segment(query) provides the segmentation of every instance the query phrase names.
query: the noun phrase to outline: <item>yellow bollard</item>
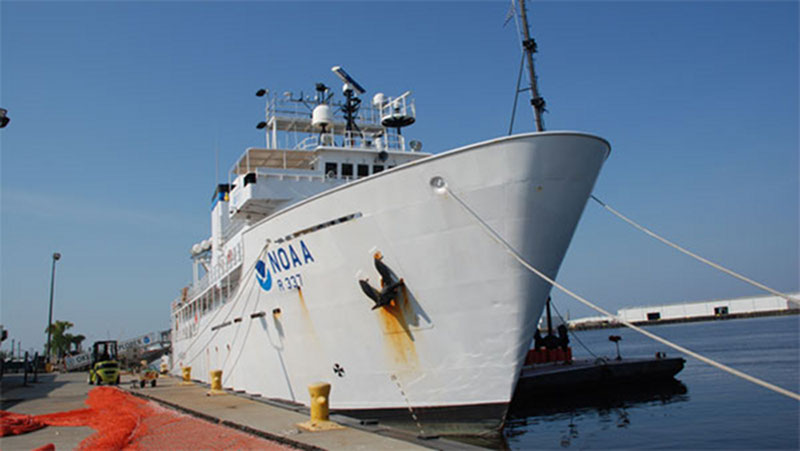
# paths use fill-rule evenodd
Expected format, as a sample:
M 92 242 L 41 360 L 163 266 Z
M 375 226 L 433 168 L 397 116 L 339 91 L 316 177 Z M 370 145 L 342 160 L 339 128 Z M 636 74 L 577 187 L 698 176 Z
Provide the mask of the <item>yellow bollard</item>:
M 311 421 L 329 421 L 329 410 L 328 399 L 330 392 L 331 384 L 319 382 L 308 386 L 309 393 L 311 398 L 310 407 L 310 411 Z
M 191 367 L 182 367 L 182 374 L 183 380 L 180 385 L 193 385 L 193 383 L 191 380 Z
M 211 385 L 211 389 L 205 394 L 208 396 L 219 395 L 226 394 L 222 389 L 222 370 L 211 370 L 210 373 Z
M 343 429 L 345 428 L 333 422 L 329 421 L 329 396 L 331 388 L 331 384 L 324 382 L 318 382 L 309 385 L 308 388 L 311 399 L 310 404 L 310 420 L 302 423 L 298 423 L 297 426 L 310 432 Z

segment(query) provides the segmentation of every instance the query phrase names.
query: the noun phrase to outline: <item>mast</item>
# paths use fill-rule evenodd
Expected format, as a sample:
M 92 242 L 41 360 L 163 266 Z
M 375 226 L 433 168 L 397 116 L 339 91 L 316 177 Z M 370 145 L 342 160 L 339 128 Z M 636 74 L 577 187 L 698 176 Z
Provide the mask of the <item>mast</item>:
M 525 0 L 519 0 L 522 23 L 523 34 L 524 36 L 523 45 L 526 56 L 527 64 L 529 75 L 531 95 L 531 103 L 534 112 L 536 127 L 537 131 L 544 131 L 544 126 L 542 116 L 545 109 L 545 100 L 539 94 L 533 60 L 533 55 L 537 50 L 537 45 L 534 39 L 530 37 L 527 15 L 525 4 Z

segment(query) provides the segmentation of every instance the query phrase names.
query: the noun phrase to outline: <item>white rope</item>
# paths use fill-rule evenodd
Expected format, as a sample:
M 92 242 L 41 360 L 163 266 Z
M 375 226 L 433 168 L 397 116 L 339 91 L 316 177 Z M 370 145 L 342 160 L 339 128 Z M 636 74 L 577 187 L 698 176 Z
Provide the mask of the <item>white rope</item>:
M 251 315 L 251 320 L 247 322 L 247 325 L 245 333 L 237 352 L 237 356 L 229 369 L 225 367 L 232 353 L 229 351 L 219 369 L 225 369 L 225 376 L 222 381 L 223 385 L 229 380 L 232 375 L 234 369 L 238 364 L 239 360 L 243 354 L 243 350 L 247 340 L 253 321 Z M 264 290 L 257 290 L 257 293 L 255 297 L 255 302 L 249 314 L 252 315 L 259 306 L 261 296 Z M 235 346 L 238 335 L 241 328 L 238 326 L 231 341 L 231 345 Z M 245 313 L 249 304 L 249 298 L 242 309 L 241 317 L 243 321 L 248 314 Z
M 783 298 L 790 302 L 800 305 L 800 299 L 798 299 L 778 291 L 746 277 L 696 254 L 662 237 L 625 216 L 602 201 L 593 195 L 590 197 L 611 213 L 639 230 L 669 246 L 697 260 L 725 273 L 768 292 L 772 294 Z
M 479 224 L 487 233 L 491 237 L 502 246 L 513 257 L 522 265 L 541 278 L 570 296 L 587 306 L 650 338 L 696 359 L 753 383 L 788 397 L 800 401 L 800 395 L 727 366 L 667 340 L 641 328 L 607 311 L 576 294 L 547 276 L 524 260 L 515 250 L 474 211 L 461 199 L 448 188 L 444 187 L 445 191 L 451 195 Z

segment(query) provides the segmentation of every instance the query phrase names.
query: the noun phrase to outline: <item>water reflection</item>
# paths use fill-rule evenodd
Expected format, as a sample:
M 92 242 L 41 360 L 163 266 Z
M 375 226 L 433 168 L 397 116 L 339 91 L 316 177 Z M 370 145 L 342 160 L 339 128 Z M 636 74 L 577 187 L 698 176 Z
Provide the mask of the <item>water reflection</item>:
M 651 403 L 668 404 L 688 400 L 687 389 L 683 383 L 675 379 L 670 379 L 657 384 L 639 385 L 624 385 L 608 388 L 568 393 L 561 393 L 543 396 L 539 393 L 535 396 L 516 396 L 509 412 L 509 424 L 527 418 L 563 414 L 569 414 L 575 411 L 588 410 L 603 413 L 618 408 Z
M 503 434 L 490 437 L 459 437 L 454 439 L 474 445 L 494 449 L 510 449 L 509 440 L 517 442 L 514 438 L 535 432 L 537 425 L 566 422 L 566 428 L 560 432 L 560 446 L 566 448 L 571 446 L 580 436 L 579 424 L 589 416 L 597 419 L 593 422 L 603 424 L 603 429 L 614 428 L 626 429 L 630 426 L 632 419 L 628 409 L 650 405 L 663 405 L 689 401 L 688 388 L 681 382 L 675 379 L 644 386 L 629 385 L 582 391 L 573 393 L 563 393 L 544 396 L 516 396 L 511 406 Z
M 631 423 L 630 408 L 648 405 L 663 405 L 689 401 L 687 386 L 674 378 L 657 384 L 644 386 L 628 385 L 568 394 L 563 393 L 544 397 L 523 396 L 515 398 L 510 409 L 502 440 L 490 447 L 497 449 L 508 449 L 508 444 L 505 439 L 528 433 L 536 424 L 568 421 L 567 429 L 562 432 L 560 443 L 562 447 L 569 447 L 573 441 L 579 437 L 578 419 L 588 416 L 596 416 L 605 428 L 627 428 Z

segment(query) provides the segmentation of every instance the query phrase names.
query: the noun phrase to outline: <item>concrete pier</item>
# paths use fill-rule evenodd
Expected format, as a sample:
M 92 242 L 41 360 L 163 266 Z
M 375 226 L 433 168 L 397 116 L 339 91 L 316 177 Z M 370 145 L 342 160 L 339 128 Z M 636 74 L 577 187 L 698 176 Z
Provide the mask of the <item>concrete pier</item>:
M 239 394 L 230 393 L 220 396 L 205 396 L 208 389 L 206 385 L 181 386 L 179 378 L 159 377 L 156 387 L 139 388 L 135 376 L 123 375 L 119 388 L 125 392 L 206 421 L 250 434 L 278 444 L 299 449 L 367 449 L 371 450 L 392 449 L 437 449 L 450 450 L 470 448 L 467 444 L 436 438 L 421 439 L 410 433 L 376 425 L 364 425 L 353 419 L 332 415 L 330 419 L 344 426 L 341 430 L 318 432 L 305 432 L 296 425 L 309 419 L 306 408 L 289 407 Z M 86 408 L 85 400 L 93 386 L 87 384 L 87 377 L 85 373 L 39 374 L 39 382 L 23 387 L 14 375 L 6 375 L 2 380 L 2 410 L 32 415 L 67 411 Z M 86 427 L 48 427 L 21 435 L 0 438 L 0 449 L 7 450 L 37 448 L 52 442 L 57 449 L 75 449 L 80 442 L 94 433 L 93 429 Z
M 91 387 L 87 383 L 87 375 L 82 373 L 60 374 L 38 374 L 38 383 L 28 382 L 27 386 L 23 386 L 23 376 L 19 374 L 5 374 L 0 381 L 0 410 L 31 415 L 37 415 L 86 408 L 84 402 Z M 56 444 L 56 449 L 76 449 L 81 441 L 93 434 L 94 430 L 88 427 L 46 427 L 39 430 L 20 435 L 4 437 L 0 438 L 0 450 L 31 450 L 50 443 Z

